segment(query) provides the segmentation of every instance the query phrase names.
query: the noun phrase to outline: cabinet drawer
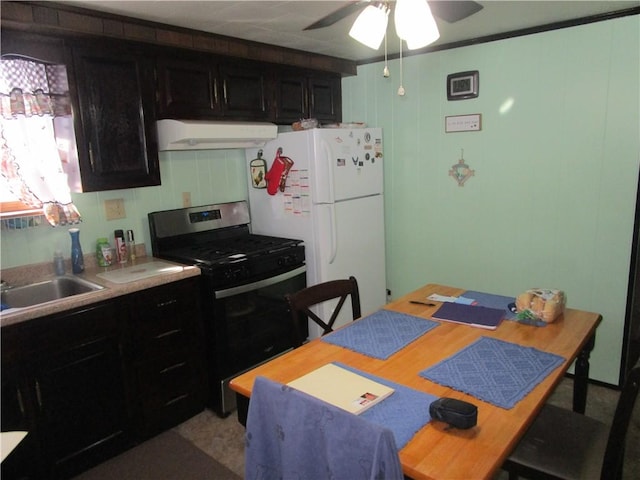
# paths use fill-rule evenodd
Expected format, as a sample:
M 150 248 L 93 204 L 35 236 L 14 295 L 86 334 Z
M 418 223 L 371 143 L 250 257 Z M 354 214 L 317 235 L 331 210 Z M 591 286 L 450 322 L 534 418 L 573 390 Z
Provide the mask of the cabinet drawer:
M 144 359 L 145 357 L 158 355 L 164 352 L 186 347 L 193 335 L 190 329 L 189 321 L 182 316 L 171 315 L 153 318 L 145 317 L 132 320 L 135 324 L 132 339 L 133 343 L 132 350 L 134 358 Z
M 137 377 L 139 389 L 144 396 L 158 394 L 162 396 L 166 393 L 167 398 L 174 395 L 174 392 L 187 389 L 202 383 L 202 360 L 196 355 L 183 351 L 152 359 L 140 364 L 137 368 Z

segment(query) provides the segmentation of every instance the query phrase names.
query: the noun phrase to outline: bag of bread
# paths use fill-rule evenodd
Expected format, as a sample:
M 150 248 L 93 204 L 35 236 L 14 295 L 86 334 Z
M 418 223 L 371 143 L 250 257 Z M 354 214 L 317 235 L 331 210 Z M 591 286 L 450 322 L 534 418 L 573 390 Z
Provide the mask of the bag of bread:
M 555 289 L 546 289 L 537 288 L 530 289 L 516 297 L 516 306 L 518 317 L 534 318 L 542 321 L 546 323 L 551 323 L 557 319 L 564 311 L 566 301 L 566 297 L 563 291 Z

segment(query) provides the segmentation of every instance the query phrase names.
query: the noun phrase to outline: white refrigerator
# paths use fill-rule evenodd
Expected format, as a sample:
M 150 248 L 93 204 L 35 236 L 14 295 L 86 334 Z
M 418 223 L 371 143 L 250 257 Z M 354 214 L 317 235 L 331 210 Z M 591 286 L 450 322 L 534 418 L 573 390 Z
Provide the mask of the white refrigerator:
M 385 244 L 383 188 L 383 157 L 382 130 L 378 128 L 327 128 L 282 133 L 263 147 L 246 150 L 252 233 L 304 240 L 308 286 L 331 280 L 354 276 L 358 282 L 363 316 L 386 304 Z M 271 168 L 280 148 L 280 155 L 293 161 L 284 184 L 284 192 L 279 189 L 272 196 L 261 181 L 260 158 L 265 160 L 267 173 Z M 351 321 L 351 309 L 347 302 L 336 322 L 336 328 Z M 337 301 L 321 304 L 315 311 L 322 318 L 328 318 Z M 308 337 L 315 338 L 321 335 L 322 329 L 310 320 Z

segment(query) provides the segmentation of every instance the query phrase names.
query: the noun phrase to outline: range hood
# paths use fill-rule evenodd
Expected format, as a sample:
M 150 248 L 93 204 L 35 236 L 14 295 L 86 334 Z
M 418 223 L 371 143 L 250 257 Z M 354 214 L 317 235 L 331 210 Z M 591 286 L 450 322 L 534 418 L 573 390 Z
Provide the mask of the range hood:
M 277 125 L 270 123 L 260 123 L 211 121 L 178 120 L 168 119 L 157 120 L 158 144 L 160 151 L 184 150 L 200 150 L 223 149 L 250 148 L 264 146 L 267 141 L 274 139 L 277 135 Z

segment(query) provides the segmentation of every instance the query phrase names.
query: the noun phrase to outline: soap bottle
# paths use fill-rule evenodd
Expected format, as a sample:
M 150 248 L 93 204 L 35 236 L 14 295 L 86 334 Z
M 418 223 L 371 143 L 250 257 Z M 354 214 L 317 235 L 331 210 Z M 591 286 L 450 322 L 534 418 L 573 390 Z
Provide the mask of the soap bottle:
M 71 253 L 72 273 L 77 274 L 84 272 L 84 263 L 83 254 L 80 243 L 79 238 L 79 228 L 72 228 L 68 230 L 70 234 L 71 238 Z
M 54 265 L 54 269 L 55 275 L 60 276 L 65 275 L 65 267 L 63 255 L 61 251 L 57 249 L 54 253 L 54 257 L 53 261 Z

